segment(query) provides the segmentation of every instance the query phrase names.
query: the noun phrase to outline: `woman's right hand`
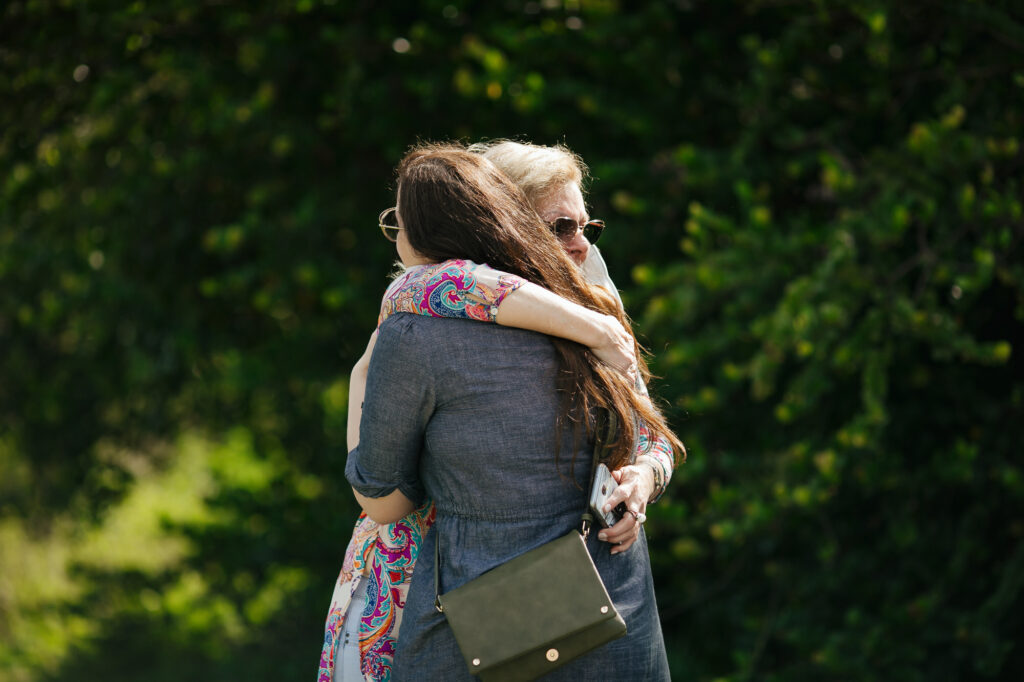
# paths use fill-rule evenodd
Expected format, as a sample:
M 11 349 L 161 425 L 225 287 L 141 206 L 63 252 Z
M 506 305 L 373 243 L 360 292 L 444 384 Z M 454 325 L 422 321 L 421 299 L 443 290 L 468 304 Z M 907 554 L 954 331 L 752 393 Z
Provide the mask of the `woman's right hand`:
M 632 464 L 613 471 L 612 476 L 619 485 L 609 496 L 604 506 L 605 512 L 613 509 L 621 503 L 626 504 L 627 512 L 616 524 L 599 532 L 599 539 L 614 545 L 610 553 L 615 554 L 625 551 L 638 539 L 642 525 L 646 520 L 646 507 L 654 489 L 654 477 L 650 467 L 640 464 Z
M 624 374 L 632 380 L 635 380 L 637 367 L 634 342 L 632 336 L 613 315 L 601 315 L 601 322 L 604 332 L 604 341 L 599 345 L 590 347 L 592 351 L 599 360 Z

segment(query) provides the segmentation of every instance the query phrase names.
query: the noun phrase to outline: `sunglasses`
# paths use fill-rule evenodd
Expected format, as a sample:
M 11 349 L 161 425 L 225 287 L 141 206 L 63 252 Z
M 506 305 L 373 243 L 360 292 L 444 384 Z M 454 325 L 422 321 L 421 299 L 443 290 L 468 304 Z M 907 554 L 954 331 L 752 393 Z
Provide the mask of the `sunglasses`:
M 591 220 L 581 225 L 577 223 L 574 219 L 567 217 L 560 217 L 548 223 L 549 227 L 559 240 L 568 241 L 575 237 L 578 231 L 582 231 L 585 238 L 592 244 L 597 242 L 605 228 L 605 222 L 602 220 Z
M 378 220 L 380 228 L 386 239 L 392 242 L 397 242 L 398 232 L 404 228 L 399 227 L 397 217 L 397 207 L 391 207 L 381 212 Z

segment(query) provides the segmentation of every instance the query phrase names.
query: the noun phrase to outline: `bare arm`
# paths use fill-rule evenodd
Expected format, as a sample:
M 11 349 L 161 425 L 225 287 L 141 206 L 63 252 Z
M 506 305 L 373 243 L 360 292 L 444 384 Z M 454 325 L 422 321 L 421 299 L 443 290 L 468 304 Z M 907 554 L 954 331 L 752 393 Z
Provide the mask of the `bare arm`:
M 378 332 L 374 331 L 363 355 L 354 365 L 350 375 L 347 426 L 347 446 L 350 451 L 359 444 L 359 430 L 363 403 L 365 396 L 366 382 L 370 360 L 377 337 Z
M 501 325 L 531 330 L 574 341 L 591 348 L 601 361 L 627 374 L 635 365 L 635 350 L 632 337 L 613 316 L 601 314 L 569 301 L 533 283 L 526 283 L 505 297 L 498 307 L 496 321 Z
M 577 342 L 590 348 L 602 362 L 631 376 L 635 376 L 634 342 L 631 336 L 614 317 L 598 313 L 564 299 L 539 286 L 513 275 L 483 265 L 461 260 L 449 260 L 414 271 L 396 287 L 391 287 L 382 304 L 381 321 L 398 311 L 428 316 L 472 319 L 535 331 Z M 444 296 L 427 296 L 426 292 L 435 291 L 437 286 L 444 286 Z
M 381 525 L 385 525 L 396 522 L 414 511 L 417 507 L 399 489 L 381 498 L 372 498 L 364 496 L 353 488 L 353 493 L 357 501 L 370 519 Z

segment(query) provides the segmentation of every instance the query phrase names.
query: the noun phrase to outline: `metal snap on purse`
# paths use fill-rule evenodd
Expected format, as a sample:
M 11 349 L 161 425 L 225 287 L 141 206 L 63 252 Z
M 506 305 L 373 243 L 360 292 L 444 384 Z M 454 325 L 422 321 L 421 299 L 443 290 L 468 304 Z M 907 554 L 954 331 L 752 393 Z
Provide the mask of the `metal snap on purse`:
M 445 615 L 466 662 L 469 672 L 487 682 L 535 679 L 610 641 L 626 634 L 626 626 L 610 598 L 585 544 L 593 518 L 588 509 L 582 515 L 580 528 L 506 562 L 458 588 L 442 595 L 440 591 L 439 562 L 440 536 L 435 545 L 435 607 Z M 599 421 L 593 459 L 594 470 L 608 444 L 614 442 L 616 427 L 615 414 L 601 410 Z

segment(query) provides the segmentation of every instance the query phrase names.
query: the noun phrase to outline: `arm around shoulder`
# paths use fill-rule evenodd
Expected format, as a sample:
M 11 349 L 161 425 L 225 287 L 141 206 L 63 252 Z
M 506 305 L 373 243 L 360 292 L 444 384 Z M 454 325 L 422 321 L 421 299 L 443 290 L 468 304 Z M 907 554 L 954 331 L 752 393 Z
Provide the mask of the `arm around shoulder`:
M 567 300 L 533 283 L 526 283 L 508 294 L 498 307 L 496 321 L 501 325 L 531 330 L 574 341 L 591 348 L 597 357 L 607 364 L 619 370 L 627 370 L 635 364 L 635 349 L 632 337 L 613 316 L 603 314 Z

